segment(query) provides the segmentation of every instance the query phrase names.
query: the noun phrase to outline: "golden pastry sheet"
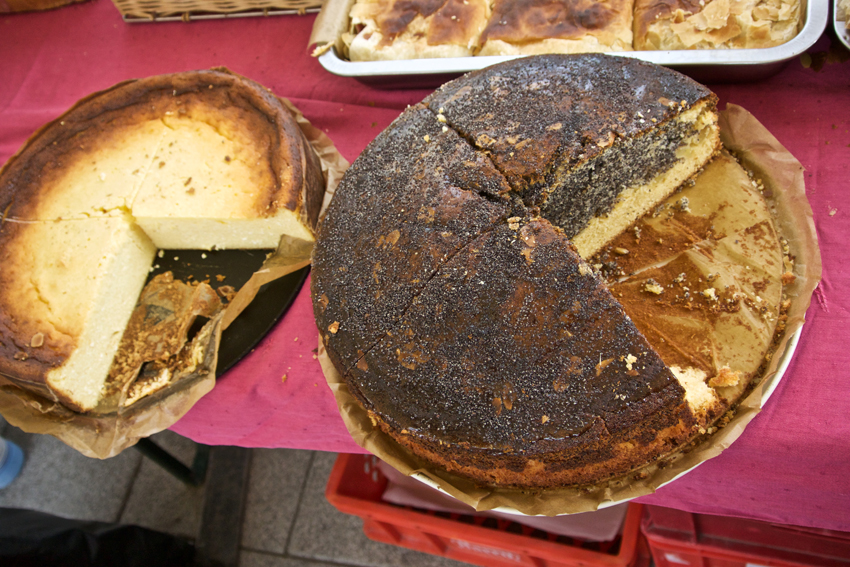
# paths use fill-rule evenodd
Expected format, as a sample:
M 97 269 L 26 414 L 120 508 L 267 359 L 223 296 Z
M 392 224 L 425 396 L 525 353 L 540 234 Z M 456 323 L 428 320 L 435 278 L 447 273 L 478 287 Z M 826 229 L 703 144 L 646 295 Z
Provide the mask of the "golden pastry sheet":
M 801 6 L 799 0 L 636 0 L 634 9 L 635 49 L 640 50 L 728 49 L 773 47 L 785 43 L 798 33 L 801 22 Z

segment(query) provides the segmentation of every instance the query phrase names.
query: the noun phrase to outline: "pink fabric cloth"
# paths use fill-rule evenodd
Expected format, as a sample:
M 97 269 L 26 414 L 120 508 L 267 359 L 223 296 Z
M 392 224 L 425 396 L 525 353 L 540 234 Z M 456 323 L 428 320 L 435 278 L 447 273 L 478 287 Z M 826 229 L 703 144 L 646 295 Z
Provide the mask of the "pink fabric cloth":
M 752 83 L 711 85 L 724 102 L 733 102 L 752 112 L 805 166 L 807 189 L 815 215 L 824 263 L 823 281 L 814 298 L 796 356 L 771 400 L 734 445 L 716 458 L 641 501 L 691 511 L 850 531 L 850 350 L 845 343 L 850 335 L 850 271 L 847 236 L 850 232 L 850 62 L 828 65 L 816 72 L 793 60 L 775 77 Z M 352 161 L 379 131 L 388 125 L 406 105 L 422 100 L 428 90 L 377 90 L 325 72 L 306 47 L 314 16 L 295 16 L 149 24 L 125 24 L 109 0 L 93 0 L 54 11 L 0 16 L 0 162 L 4 162 L 36 128 L 57 116 L 84 95 L 129 78 L 223 65 L 258 81 L 297 105 L 311 122 L 326 132 L 346 158 Z M 318 342 L 306 286 L 282 322 L 172 429 L 201 443 L 264 447 L 284 447 L 346 452 L 363 452 L 347 435 L 313 352 Z M 814 50 L 823 50 L 828 43 L 824 38 Z

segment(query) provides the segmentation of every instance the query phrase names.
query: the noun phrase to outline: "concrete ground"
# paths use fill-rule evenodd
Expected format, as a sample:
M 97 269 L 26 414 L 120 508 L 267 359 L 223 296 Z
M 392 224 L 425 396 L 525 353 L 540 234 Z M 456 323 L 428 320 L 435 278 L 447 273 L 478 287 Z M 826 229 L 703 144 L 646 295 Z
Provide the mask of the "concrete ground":
M 228 510 L 227 488 L 221 488 L 220 472 L 215 472 L 215 447 L 205 482 L 197 488 L 183 483 L 136 449 L 131 448 L 110 459 L 98 460 L 85 457 L 51 436 L 27 434 L 0 419 L 0 435 L 20 445 L 27 456 L 21 474 L 11 485 L 0 491 L 0 508 L 26 508 L 68 518 L 137 525 L 186 538 L 197 544 L 211 541 L 226 546 L 229 538 L 233 541 L 233 555 L 222 563 L 244 567 L 326 567 L 331 566 L 420 567 L 446 567 L 463 565 L 443 558 L 369 540 L 363 533 L 361 519 L 338 511 L 325 500 L 324 491 L 336 455 L 331 453 L 281 449 L 242 450 L 247 468 L 247 487 L 244 493 L 244 512 L 241 527 L 237 524 L 239 513 Z M 197 446 L 191 441 L 166 430 L 152 437 L 153 441 L 187 465 L 192 464 Z M 210 513 L 216 503 L 224 512 Z M 211 493 L 216 486 L 222 494 Z

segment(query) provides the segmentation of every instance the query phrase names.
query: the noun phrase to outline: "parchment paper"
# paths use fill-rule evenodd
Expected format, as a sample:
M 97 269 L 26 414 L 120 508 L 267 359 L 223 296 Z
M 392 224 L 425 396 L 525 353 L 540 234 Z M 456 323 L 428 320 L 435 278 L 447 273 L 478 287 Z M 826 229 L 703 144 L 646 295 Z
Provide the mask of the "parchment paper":
M 168 428 L 180 419 L 199 399 L 212 390 L 215 384 L 217 353 L 221 333 L 254 298 L 262 285 L 309 265 L 312 243 L 297 239 L 282 238 L 277 250 L 235 295 L 224 311 L 207 324 L 213 326 L 205 346 L 204 363 L 197 372 L 181 378 L 164 389 L 126 408 L 104 415 L 89 415 L 77 413 L 54 401 L 36 394 L 0 376 L 0 413 L 10 423 L 26 432 L 53 435 L 84 455 L 101 459 L 114 456 L 141 439 Z M 326 192 L 323 208 L 327 205 L 340 178 L 349 165 L 325 134 L 311 125 L 291 102 L 285 99 L 279 99 L 292 113 L 301 130 L 320 158 L 326 183 Z
M 584 512 L 652 493 L 659 487 L 720 453 L 738 438 L 755 415 L 760 411 L 764 386 L 774 377 L 789 339 L 803 324 L 812 295 L 821 277 L 821 261 L 811 208 L 805 194 L 803 167 L 754 117 L 741 107 L 729 104 L 721 114 L 721 136 L 724 146 L 738 157 L 742 164 L 763 181 L 775 213 L 777 228 L 788 241 L 795 279 L 783 292 L 791 300 L 784 334 L 776 339 L 774 352 L 761 379 L 742 400 L 726 425 L 707 437 L 698 439 L 683 451 L 623 477 L 594 486 L 539 490 L 522 490 L 485 487 L 432 466 L 407 451 L 373 425 L 366 413 L 359 405 L 330 361 L 319 339 L 319 360 L 347 428 L 356 442 L 403 474 L 416 476 L 480 511 L 495 509 L 514 511 L 524 514 L 549 516 Z

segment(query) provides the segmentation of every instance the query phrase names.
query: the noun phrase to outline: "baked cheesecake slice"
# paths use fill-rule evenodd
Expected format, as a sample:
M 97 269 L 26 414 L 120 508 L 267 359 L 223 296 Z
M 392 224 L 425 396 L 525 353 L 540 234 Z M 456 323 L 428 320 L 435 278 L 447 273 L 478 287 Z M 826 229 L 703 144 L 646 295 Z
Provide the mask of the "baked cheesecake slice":
M 0 232 L 0 349 L 0 372 L 8 378 L 78 411 L 92 411 L 100 404 L 105 381 L 124 331 L 150 269 L 157 250 L 147 237 L 124 216 L 106 216 L 101 218 L 27 222 L 5 221 Z
M 0 180 L 0 207 L 8 219 L 47 220 L 130 214 L 158 247 L 167 249 L 254 248 L 276 248 L 281 234 L 312 242 L 325 187 L 319 160 L 290 113 L 273 94 L 254 82 L 224 70 L 212 70 L 163 75 L 125 82 L 81 100 L 61 117 L 43 128 L 5 165 Z
M 147 174 L 167 128 L 160 120 L 139 120 L 117 113 L 83 105 L 76 107 L 50 126 L 37 132 L 25 147 L 8 161 L 0 178 L 0 208 L 5 209 L 7 219 L 32 221 L 39 220 L 78 219 L 106 216 L 121 216 L 127 214 L 139 187 Z

